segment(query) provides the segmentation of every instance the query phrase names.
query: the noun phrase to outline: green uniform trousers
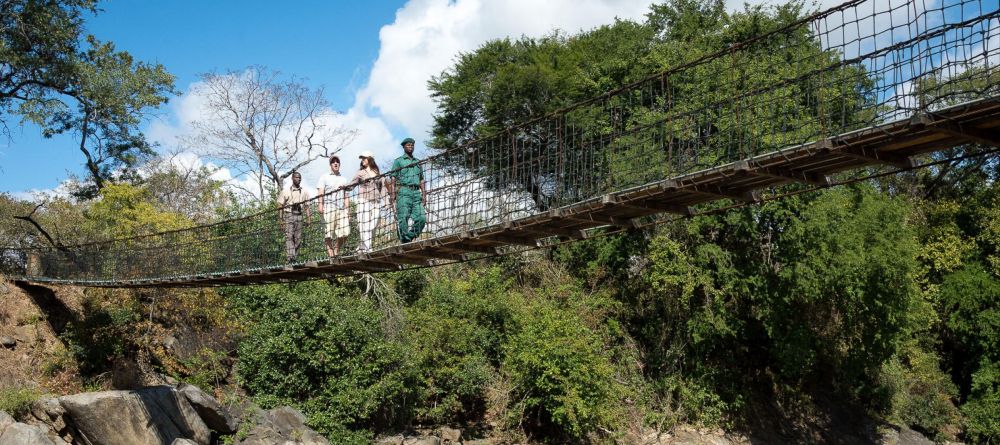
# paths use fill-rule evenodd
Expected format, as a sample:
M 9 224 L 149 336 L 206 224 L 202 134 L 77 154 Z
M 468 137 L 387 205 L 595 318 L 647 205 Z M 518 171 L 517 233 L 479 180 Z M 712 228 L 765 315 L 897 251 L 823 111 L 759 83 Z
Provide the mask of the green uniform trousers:
M 397 191 L 396 206 L 398 229 L 398 234 L 400 241 L 404 243 L 409 242 L 417 238 L 423 229 L 426 222 L 425 211 L 422 204 L 422 195 L 419 188 L 407 187 L 402 187 Z M 412 226 L 409 224 L 412 219 Z

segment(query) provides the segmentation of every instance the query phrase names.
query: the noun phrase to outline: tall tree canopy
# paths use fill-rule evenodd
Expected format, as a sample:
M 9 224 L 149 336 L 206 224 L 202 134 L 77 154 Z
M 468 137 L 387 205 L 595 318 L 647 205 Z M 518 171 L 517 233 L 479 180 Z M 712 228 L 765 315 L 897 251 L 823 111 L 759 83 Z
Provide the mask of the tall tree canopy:
M 87 179 L 76 193 L 84 197 L 93 197 L 109 181 L 134 177 L 136 167 L 153 153 L 151 145 L 138 130 L 144 113 L 166 102 L 173 89 L 174 77 L 161 65 L 136 61 L 129 53 L 116 50 L 113 44 L 85 34 L 84 15 L 98 12 L 96 0 L 0 0 L 0 124 L 8 138 L 11 119 L 37 124 L 46 138 L 61 134 L 71 134 L 78 138 L 78 148 L 85 158 Z
M 517 174 L 518 186 L 530 193 L 540 209 L 561 198 L 553 190 L 562 190 L 568 201 L 589 197 L 599 188 L 636 186 L 667 173 L 682 173 L 693 167 L 667 155 L 670 145 L 696 151 L 701 169 L 738 154 L 753 154 L 815 139 L 832 126 L 864 121 L 868 103 L 862 93 L 871 82 L 861 66 L 840 66 L 840 53 L 824 47 L 808 27 L 793 27 L 777 36 L 704 60 L 699 59 L 761 34 L 781 29 L 807 14 L 799 1 L 773 7 L 749 6 L 742 12 L 727 13 L 722 1 L 676 0 L 653 6 L 644 23 L 621 21 L 570 37 L 557 33 L 546 37 L 496 40 L 460 57 L 455 66 L 430 81 L 430 88 L 438 104 L 431 147 L 444 150 L 481 140 L 474 149 L 450 152 L 448 161 L 488 177 L 531 164 L 531 174 Z M 662 78 L 606 97 L 602 94 L 662 72 Z M 600 99 L 570 108 L 557 117 L 529 121 L 596 96 Z M 677 71 L 669 70 L 695 60 L 700 61 Z M 809 74 L 830 68 L 824 77 Z M 544 162 L 560 155 L 561 162 Z M 643 132 L 630 132 L 637 128 L 652 128 Z

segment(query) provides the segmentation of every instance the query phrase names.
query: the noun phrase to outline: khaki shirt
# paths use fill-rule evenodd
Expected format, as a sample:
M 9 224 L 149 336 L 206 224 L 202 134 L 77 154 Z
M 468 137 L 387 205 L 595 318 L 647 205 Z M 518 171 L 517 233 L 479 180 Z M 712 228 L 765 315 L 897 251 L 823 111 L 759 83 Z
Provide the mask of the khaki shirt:
M 382 200 L 382 188 L 381 179 L 375 179 L 378 175 L 373 171 L 369 169 L 364 169 L 357 172 L 350 182 L 353 184 L 359 184 L 358 198 L 369 202 Z
M 294 213 L 301 213 L 302 211 L 301 204 L 303 204 L 310 199 L 309 192 L 300 187 L 298 188 L 290 187 L 292 188 L 285 189 L 280 193 L 277 202 L 279 207 L 289 207 L 286 209 Z

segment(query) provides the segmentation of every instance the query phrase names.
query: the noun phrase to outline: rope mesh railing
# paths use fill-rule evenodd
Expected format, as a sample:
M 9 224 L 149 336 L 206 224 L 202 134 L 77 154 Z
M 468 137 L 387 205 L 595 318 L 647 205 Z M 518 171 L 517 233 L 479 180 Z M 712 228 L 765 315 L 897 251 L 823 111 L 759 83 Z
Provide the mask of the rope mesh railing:
M 275 209 L 193 228 L 59 248 L 4 249 L 0 254 L 0 271 L 11 276 L 98 284 L 187 278 L 220 273 L 251 273 L 289 265 L 304 265 L 330 258 L 329 247 L 339 248 L 334 257 L 351 258 L 398 246 L 409 237 L 399 229 L 399 201 L 422 201 L 426 222 L 415 241 L 441 238 L 502 225 L 555 209 L 592 201 L 608 194 L 794 147 L 969 102 L 997 99 L 1000 94 L 1000 12 L 996 0 L 855 0 L 846 3 L 615 90 L 487 137 L 459 143 L 410 167 L 367 177 L 291 208 Z M 336 223 L 347 220 L 343 244 L 325 242 Z M 395 178 L 416 172 L 418 168 L 423 185 Z M 345 159 L 343 178 L 353 177 L 356 163 Z

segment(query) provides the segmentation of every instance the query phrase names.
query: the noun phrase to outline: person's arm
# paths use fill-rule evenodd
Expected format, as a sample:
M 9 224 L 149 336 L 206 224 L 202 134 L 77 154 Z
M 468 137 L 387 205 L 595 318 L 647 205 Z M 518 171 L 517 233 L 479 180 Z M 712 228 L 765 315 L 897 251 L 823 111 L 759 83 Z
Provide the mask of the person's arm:
M 377 189 L 378 194 L 377 199 L 380 205 L 386 205 L 389 198 L 389 191 L 388 178 L 384 177 L 376 179 L 379 181 L 379 186 Z
M 283 190 L 279 194 L 277 203 L 278 207 L 278 221 L 280 226 L 284 229 L 285 221 L 285 208 L 284 201 L 285 195 Z
M 396 201 L 396 191 L 395 182 L 398 175 L 398 162 L 394 161 L 390 169 L 390 172 L 385 176 L 387 193 L 389 196 L 390 204 L 394 205 Z
M 368 185 L 365 181 L 365 177 L 361 174 L 361 170 L 358 171 L 344 189 L 344 209 L 351 210 L 350 191 L 356 188 L 358 191 L 358 195 L 364 194 L 364 190 Z
M 303 200 L 302 204 L 305 208 L 304 213 L 305 218 L 304 219 L 304 224 L 308 225 L 310 221 L 311 217 L 311 210 L 312 204 L 311 199 L 313 198 L 309 196 L 307 191 L 303 188 L 303 197 L 302 195 Z
M 318 185 L 317 189 L 318 205 L 318 211 L 321 215 L 324 214 L 324 205 L 325 197 L 323 196 L 324 192 L 325 184 L 324 178 L 321 178 Z

